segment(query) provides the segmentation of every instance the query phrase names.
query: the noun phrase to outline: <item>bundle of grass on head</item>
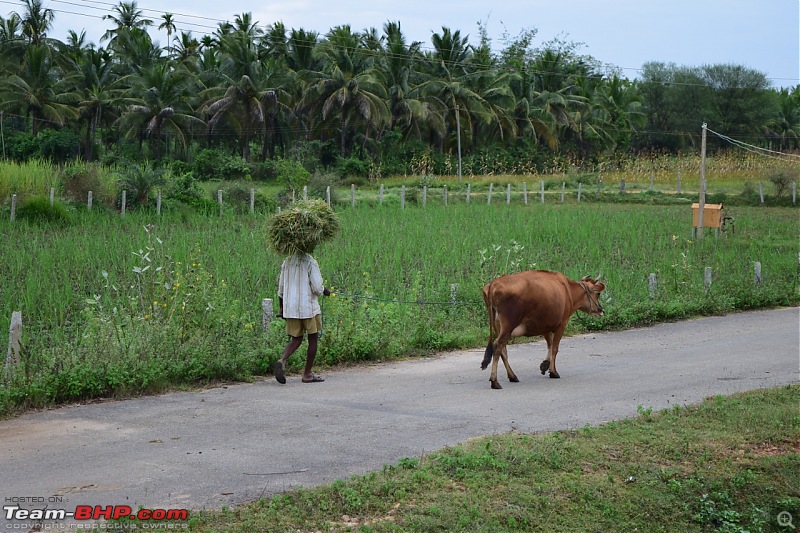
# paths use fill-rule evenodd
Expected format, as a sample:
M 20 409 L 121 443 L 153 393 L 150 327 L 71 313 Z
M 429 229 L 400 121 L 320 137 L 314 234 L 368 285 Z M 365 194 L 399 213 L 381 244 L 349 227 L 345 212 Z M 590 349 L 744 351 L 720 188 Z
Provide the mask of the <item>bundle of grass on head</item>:
M 274 250 L 283 255 L 290 255 L 298 253 L 312 253 L 318 244 L 331 240 L 337 235 L 340 228 L 339 220 L 332 208 L 324 201 L 315 199 L 298 202 L 291 207 L 272 216 L 269 222 L 269 235 L 270 243 Z

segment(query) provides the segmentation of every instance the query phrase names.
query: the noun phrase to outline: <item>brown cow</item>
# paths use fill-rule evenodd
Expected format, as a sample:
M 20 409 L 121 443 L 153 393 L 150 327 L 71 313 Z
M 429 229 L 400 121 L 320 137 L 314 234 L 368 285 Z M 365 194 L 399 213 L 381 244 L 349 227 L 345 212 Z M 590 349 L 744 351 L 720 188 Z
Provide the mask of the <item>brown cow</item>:
M 502 358 L 510 382 L 519 382 L 509 364 L 507 356 L 507 344 L 512 337 L 544 335 L 548 349 L 547 358 L 539 365 L 542 375 L 549 369 L 550 378 L 560 378 L 555 365 L 560 341 L 571 315 L 578 310 L 597 316 L 605 314 L 598 298 L 605 287 L 599 276 L 595 279 L 585 275 L 580 281 L 571 280 L 559 272 L 537 270 L 505 275 L 497 278 L 484 287 L 483 295 L 489 316 L 490 337 L 481 366 L 485 370 L 493 357 L 490 381 L 492 389 L 502 389 L 497 380 L 498 359 Z

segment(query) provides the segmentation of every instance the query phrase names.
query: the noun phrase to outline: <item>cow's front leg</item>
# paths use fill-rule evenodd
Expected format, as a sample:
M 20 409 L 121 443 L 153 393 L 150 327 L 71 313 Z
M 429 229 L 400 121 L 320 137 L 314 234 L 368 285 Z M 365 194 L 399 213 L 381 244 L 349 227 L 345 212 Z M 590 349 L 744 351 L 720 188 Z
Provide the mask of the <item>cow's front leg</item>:
M 511 368 L 508 361 L 507 346 L 502 349 L 501 356 L 503 362 L 510 382 L 519 382 L 518 378 Z

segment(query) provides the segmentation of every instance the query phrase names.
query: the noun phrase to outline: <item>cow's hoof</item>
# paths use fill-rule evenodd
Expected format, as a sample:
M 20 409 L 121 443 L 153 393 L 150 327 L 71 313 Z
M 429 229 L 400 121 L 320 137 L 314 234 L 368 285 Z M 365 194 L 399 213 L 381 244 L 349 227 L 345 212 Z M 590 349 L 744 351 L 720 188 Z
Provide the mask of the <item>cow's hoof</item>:
M 491 381 L 491 388 L 494 389 L 502 389 L 502 386 L 496 381 Z
M 549 368 L 550 364 L 549 360 L 543 360 L 541 364 L 540 365 L 540 370 L 542 375 L 544 375 Z
M 512 382 L 516 383 L 520 381 L 519 380 L 517 376 L 511 376 L 510 378 L 509 376 L 509 381 Z
M 560 375 L 556 372 L 550 372 L 549 375 L 550 378 L 556 379 L 560 378 Z

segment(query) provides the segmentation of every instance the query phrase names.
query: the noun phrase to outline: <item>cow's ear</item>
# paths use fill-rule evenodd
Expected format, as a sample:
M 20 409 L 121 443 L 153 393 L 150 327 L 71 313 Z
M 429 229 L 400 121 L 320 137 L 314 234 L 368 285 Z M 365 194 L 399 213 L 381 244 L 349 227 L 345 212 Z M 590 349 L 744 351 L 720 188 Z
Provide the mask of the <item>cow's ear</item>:
M 605 283 L 601 282 L 600 283 L 596 283 L 594 286 L 594 290 L 598 292 L 602 292 L 606 287 Z

